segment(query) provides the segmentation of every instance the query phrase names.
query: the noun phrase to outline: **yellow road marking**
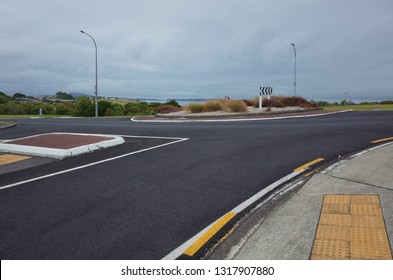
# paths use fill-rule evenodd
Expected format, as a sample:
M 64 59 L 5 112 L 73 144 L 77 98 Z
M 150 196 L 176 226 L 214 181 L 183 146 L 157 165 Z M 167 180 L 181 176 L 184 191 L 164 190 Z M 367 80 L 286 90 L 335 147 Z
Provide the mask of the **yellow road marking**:
M 317 172 L 319 170 L 314 170 L 309 172 L 305 174 L 304 173 L 304 177 L 308 177 L 313 174 Z
M 388 141 L 392 141 L 393 139 L 393 137 L 388 137 L 390 138 L 385 138 L 372 141 L 370 142 L 372 143 L 376 144 L 374 143 L 379 143 Z
M 25 160 L 30 158 L 32 158 L 27 156 L 23 156 L 8 154 L 2 154 L 4 155 L 0 155 L 0 165 L 4 165 L 20 161 Z
M 392 260 L 392 255 L 387 235 L 380 202 L 378 195 L 325 195 L 323 203 L 319 222 L 315 238 L 311 255 L 311 259 L 319 260 L 323 259 L 328 260 L 337 260 L 341 259 L 356 260 L 370 260 L 374 259 L 387 260 Z
M 322 161 L 325 159 L 323 158 L 318 158 L 301 166 L 295 169 L 294 168 L 294 172 L 301 172 L 312 165 Z
M 205 243 L 209 240 L 223 227 L 237 214 L 233 212 L 229 212 L 226 214 L 211 227 L 197 240 L 189 247 L 184 251 L 184 254 L 189 256 L 193 256 Z

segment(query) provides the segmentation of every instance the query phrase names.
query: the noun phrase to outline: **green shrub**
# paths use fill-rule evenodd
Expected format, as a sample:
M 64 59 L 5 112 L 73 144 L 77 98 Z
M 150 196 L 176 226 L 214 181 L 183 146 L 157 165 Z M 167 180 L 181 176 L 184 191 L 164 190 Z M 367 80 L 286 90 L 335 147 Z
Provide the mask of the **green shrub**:
M 57 103 L 55 106 L 55 110 L 54 110 L 56 114 L 61 115 L 71 115 L 72 112 L 74 107 L 74 103 L 64 102 L 66 103 Z
M 155 113 L 154 109 L 147 103 L 145 102 L 130 102 L 126 104 L 125 103 L 124 110 L 125 115 L 129 116 L 140 115 L 154 115 Z
M 171 100 L 167 102 L 163 105 L 170 105 L 180 108 L 181 107 L 176 100 Z
M 88 96 L 81 96 L 77 98 L 76 97 L 74 109 L 72 112 L 72 116 L 83 117 L 91 117 L 95 116 L 95 105 Z
M 204 107 L 205 106 L 201 103 L 191 103 L 186 106 L 186 108 L 187 110 L 192 112 L 193 113 L 201 113 L 203 111 Z

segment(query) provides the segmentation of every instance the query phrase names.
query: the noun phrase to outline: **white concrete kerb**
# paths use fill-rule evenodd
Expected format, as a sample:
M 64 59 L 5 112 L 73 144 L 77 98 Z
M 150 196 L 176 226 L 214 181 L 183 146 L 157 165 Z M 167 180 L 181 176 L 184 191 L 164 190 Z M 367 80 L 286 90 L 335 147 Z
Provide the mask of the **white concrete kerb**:
M 7 140 L 3 141 L 0 145 L 0 152 L 12 153 L 52 158 L 61 159 L 68 157 L 76 156 L 82 154 L 91 152 L 95 150 L 116 146 L 124 143 L 125 141 L 122 137 L 105 135 L 93 134 L 71 133 L 54 132 L 49 134 L 70 134 L 74 135 L 95 136 L 105 137 L 109 139 L 107 140 L 96 143 L 90 144 L 68 149 L 50 148 L 33 146 L 10 144 L 6 143 L 17 139 Z M 22 138 L 19 139 L 24 139 L 48 134 L 40 134 L 36 135 Z

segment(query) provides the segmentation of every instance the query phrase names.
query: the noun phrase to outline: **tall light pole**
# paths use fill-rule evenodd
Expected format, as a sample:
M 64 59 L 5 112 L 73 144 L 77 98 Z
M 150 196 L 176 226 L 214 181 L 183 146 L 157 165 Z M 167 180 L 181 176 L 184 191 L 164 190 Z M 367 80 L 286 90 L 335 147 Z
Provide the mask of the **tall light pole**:
M 294 43 L 290 44 L 293 46 L 294 52 L 294 94 L 296 97 L 296 50 L 295 45 Z
M 97 45 L 93 37 L 89 34 L 81 30 L 80 32 L 88 36 L 93 40 L 95 47 L 95 77 L 96 81 L 95 88 L 95 116 L 97 119 L 98 115 L 98 81 L 97 64 Z

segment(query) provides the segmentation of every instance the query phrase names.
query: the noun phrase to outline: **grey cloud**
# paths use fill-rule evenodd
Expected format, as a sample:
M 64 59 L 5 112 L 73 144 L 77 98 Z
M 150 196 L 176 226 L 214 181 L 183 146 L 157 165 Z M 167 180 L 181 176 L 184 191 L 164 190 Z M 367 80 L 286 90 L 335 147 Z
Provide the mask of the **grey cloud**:
M 308 98 L 333 100 L 341 97 L 342 92 L 350 92 L 353 97 L 381 99 L 392 98 L 393 83 L 391 77 L 393 70 L 393 21 L 391 15 L 393 4 L 389 1 L 343 1 L 331 0 L 311 1 L 269 0 L 217 1 L 168 0 L 128 1 L 124 0 L 104 1 L 60 1 L 38 0 L 34 1 L 2 0 L 0 12 L 0 90 L 10 93 L 25 92 L 29 94 L 52 93 L 61 90 L 92 93 L 94 81 L 94 47 L 90 39 L 78 31 L 82 29 L 94 37 L 98 43 L 100 95 L 139 97 L 202 97 L 213 98 L 228 94 L 236 98 L 256 96 L 260 85 L 274 86 L 275 93 L 289 95 L 293 94 L 293 51 L 291 43 L 295 43 L 297 49 L 298 93 Z

